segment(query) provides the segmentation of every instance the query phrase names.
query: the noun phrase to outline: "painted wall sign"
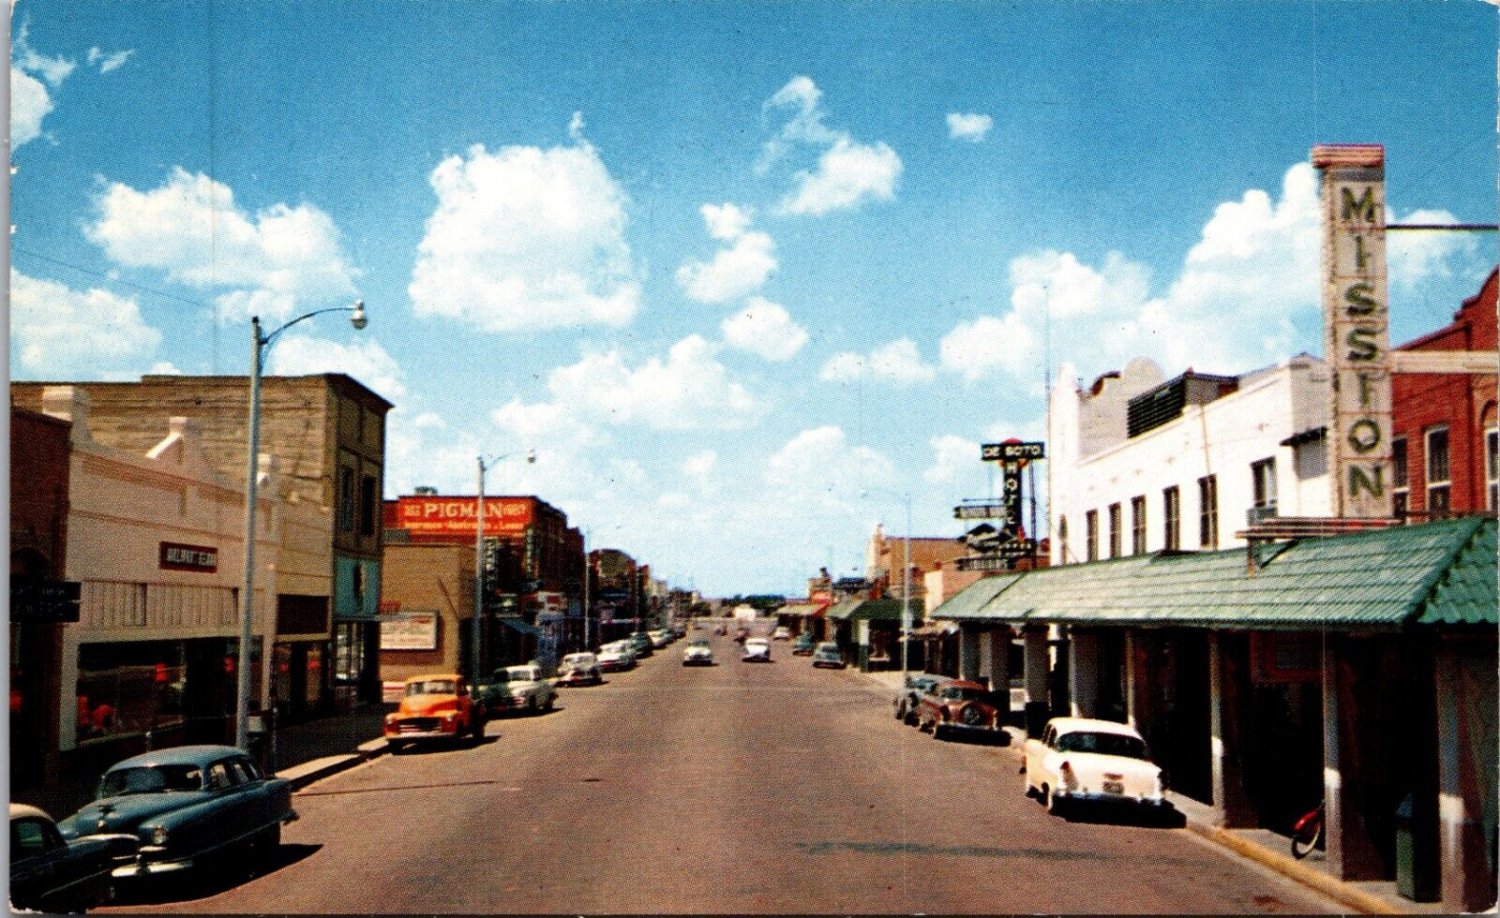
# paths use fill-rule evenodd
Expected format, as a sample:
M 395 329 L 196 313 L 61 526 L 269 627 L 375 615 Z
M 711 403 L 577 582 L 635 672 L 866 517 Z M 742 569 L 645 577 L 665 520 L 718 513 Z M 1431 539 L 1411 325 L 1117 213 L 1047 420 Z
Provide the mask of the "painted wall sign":
M 213 573 L 217 571 L 217 548 L 212 546 L 199 546 L 168 542 L 160 542 L 159 547 L 159 569 L 206 573 Z
M 413 536 L 464 537 L 474 539 L 478 502 L 476 498 L 415 497 L 404 496 L 399 498 L 396 513 L 396 527 L 408 530 Z M 484 531 L 486 536 L 518 536 L 524 534 L 533 521 L 533 500 L 528 498 L 486 497 L 484 501 Z
M 1392 516 L 1391 373 L 1385 229 L 1384 151 L 1381 145 L 1318 145 L 1312 149 L 1312 163 L 1323 172 L 1322 215 L 1324 230 L 1322 256 L 1325 354 L 1332 376 L 1332 424 L 1328 442 L 1334 517 L 1382 518 Z
M 403 612 L 382 617 L 380 624 L 380 650 L 435 650 L 437 646 L 438 616 L 436 612 Z

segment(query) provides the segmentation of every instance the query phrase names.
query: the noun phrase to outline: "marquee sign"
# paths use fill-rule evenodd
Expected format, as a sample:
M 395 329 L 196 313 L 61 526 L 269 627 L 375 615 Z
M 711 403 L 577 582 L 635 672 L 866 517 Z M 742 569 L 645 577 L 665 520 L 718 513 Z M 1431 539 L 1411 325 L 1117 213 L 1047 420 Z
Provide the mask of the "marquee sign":
M 394 528 L 406 529 L 415 538 L 475 539 L 478 499 L 471 497 L 442 497 L 404 496 L 397 499 Z M 532 498 L 486 497 L 484 501 L 484 536 L 522 536 L 534 520 Z
M 1381 145 L 1317 145 L 1311 153 L 1313 165 L 1323 171 L 1322 212 L 1324 235 L 1322 254 L 1325 355 L 1332 377 L 1332 425 L 1328 442 L 1334 517 L 1348 518 L 1383 518 L 1392 516 L 1391 410 L 1392 406 L 1385 234 L 1384 151 Z
M 438 617 L 437 612 L 402 612 L 383 617 L 380 622 L 380 650 L 433 650 L 437 649 Z

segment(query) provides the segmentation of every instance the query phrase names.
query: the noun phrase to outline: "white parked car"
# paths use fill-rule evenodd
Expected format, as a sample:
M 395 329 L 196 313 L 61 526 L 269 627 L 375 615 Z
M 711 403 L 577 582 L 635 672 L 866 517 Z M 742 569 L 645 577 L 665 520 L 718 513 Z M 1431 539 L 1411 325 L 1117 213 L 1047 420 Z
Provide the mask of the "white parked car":
M 771 658 L 770 641 L 763 637 L 751 637 L 746 639 L 744 643 L 742 660 L 746 662 L 770 662 Z
M 789 627 L 785 626 L 777 626 L 774 631 L 772 636 L 773 640 L 784 641 L 791 639 L 791 633 Z
M 654 648 L 659 649 L 664 647 L 671 643 L 673 639 L 667 630 L 663 629 L 651 629 L 647 633 Z
M 683 666 L 702 665 L 713 665 L 713 655 L 710 643 L 707 639 L 699 638 L 691 639 L 683 650 L 682 661 Z
M 578 652 L 565 655 L 559 665 L 559 672 L 557 681 L 558 685 L 594 685 L 602 682 L 602 674 L 596 655 L 589 652 Z
M 617 641 L 603 645 L 597 655 L 599 667 L 603 672 L 616 672 L 632 669 L 636 664 L 636 656 L 628 641 Z
M 509 710 L 522 711 L 533 714 L 552 710 L 556 696 L 556 689 L 552 682 L 544 678 L 540 667 L 532 664 L 505 667 L 495 672 L 492 691 L 502 699 L 506 696 L 510 698 Z
M 1064 717 L 1049 720 L 1040 739 L 1028 739 L 1023 748 L 1026 795 L 1040 797 L 1050 812 L 1059 813 L 1065 807 L 1084 802 L 1127 803 L 1159 808 L 1168 806 L 1160 767 L 1151 762 L 1145 741 L 1133 727 L 1122 723 L 1093 719 Z

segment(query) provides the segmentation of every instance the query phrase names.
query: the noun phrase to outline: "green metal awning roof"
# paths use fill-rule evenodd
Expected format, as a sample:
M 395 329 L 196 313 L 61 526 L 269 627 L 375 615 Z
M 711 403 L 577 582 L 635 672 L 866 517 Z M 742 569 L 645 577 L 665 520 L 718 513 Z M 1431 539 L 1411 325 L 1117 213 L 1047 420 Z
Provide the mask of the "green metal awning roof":
M 843 600 L 829 607 L 825 615 L 826 619 L 842 620 L 846 619 L 864 600 Z
M 858 605 L 847 617 L 850 621 L 900 621 L 902 616 L 902 601 L 893 599 L 879 599 L 877 600 L 862 600 Z M 917 604 L 913 602 L 912 607 L 913 618 L 919 615 L 920 609 Z
M 783 606 L 776 611 L 775 615 L 782 615 L 800 617 L 814 617 L 820 614 L 827 606 L 823 603 L 791 603 Z
M 1493 518 L 1465 518 L 1272 545 L 1268 548 L 1256 573 L 1249 573 L 1246 549 L 1207 553 L 1164 553 L 1044 569 L 980 580 L 936 609 L 934 618 L 1018 624 L 1047 623 L 1309 630 L 1327 628 L 1393 628 L 1408 624 L 1496 624 L 1496 526 Z

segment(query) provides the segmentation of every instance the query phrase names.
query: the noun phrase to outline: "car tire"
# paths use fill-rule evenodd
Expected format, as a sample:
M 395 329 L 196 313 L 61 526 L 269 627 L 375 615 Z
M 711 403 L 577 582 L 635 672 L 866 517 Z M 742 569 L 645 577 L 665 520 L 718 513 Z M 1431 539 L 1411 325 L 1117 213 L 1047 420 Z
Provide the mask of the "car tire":
M 1063 799 L 1058 797 L 1053 789 L 1050 785 L 1044 785 L 1043 791 L 1044 795 L 1044 801 L 1047 811 L 1054 816 L 1065 817 L 1065 803 Z
M 253 869 L 263 867 L 274 861 L 281 845 L 281 824 L 278 822 L 256 834 L 250 845 L 250 865 Z
M 550 712 L 554 709 L 555 701 L 555 695 L 549 695 L 544 706 L 544 711 Z
M 931 736 L 935 740 L 943 739 L 947 732 L 945 723 L 935 720 L 933 723 Z
M 898 702 L 895 707 L 895 718 L 899 721 L 905 721 L 907 716 L 905 702 Z

